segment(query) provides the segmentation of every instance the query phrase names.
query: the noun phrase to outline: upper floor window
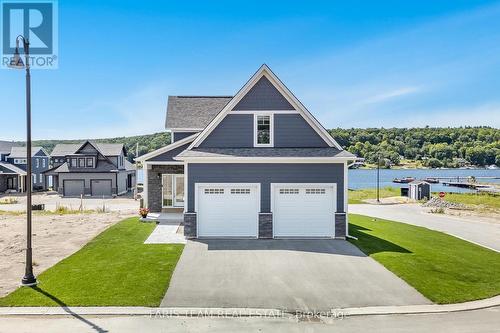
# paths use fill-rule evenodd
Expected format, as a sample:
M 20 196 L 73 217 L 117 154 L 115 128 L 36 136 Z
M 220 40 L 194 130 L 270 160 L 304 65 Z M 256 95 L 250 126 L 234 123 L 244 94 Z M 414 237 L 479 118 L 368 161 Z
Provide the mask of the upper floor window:
M 85 158 L 79 158 L 78 161 L 78 165 L 80 168 L 84 168 L 85 166 Z
M 71 161 L 71 166 L 73 167 L 77 167 L 77 161 L 79 161 L 75 158 L 72 158 Z
M 94 164 L 93 160 L 94 162 L 93 158 L 86 158 L 86 166 L 90 168 L 92 168 Z
M 255 128 L 254 139 L 254 146 L 273 146 L 273 133 L 272 129 L 273 125 L 273 119 L 272 115 L 263 115 L 257 114 L 253 117 L 255 117 L 255 123 L 254 130 Z
M 46 160 L 44 157 L 42 160 L 42 167 L 45 168 L 46 166 Z
M 27 160 L 25 159 L 14 159 L 14 164 L 27 164 Z
M 40 159 L 38 158 L 36 158 L 36 168 L 39 168 L 40 166 Z

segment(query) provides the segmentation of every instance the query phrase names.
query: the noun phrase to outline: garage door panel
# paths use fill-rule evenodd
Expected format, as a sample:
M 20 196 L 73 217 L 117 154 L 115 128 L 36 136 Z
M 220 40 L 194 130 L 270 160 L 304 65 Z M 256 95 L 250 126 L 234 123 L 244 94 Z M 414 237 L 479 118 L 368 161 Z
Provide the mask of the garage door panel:
M 197 197 L 198 231 L 200 237 L 257 237 L 257 228 L 259 205 L 258 206 L 259 195 L 257 186 L 238 186 L 229 184 L 221 186 L 217 185 L 207 186 L 200 186 L 197 192 Z
M 111 196 L 112 194 L 112 184 L 111 180 L 107 180 L 103 179 L 101 180 L 97 180 L 93 179 L 95 180 L 91 180 L 91 195 L 94 196 Z
M 334 232 L 335 194 L 333 185 L 324 186 L 320 186 L 312 184 L 305 185 L 275 186 L 273 190 L 273 217 L 275 229 L 274 235 L 277 237 L 334 237 Z
M 84 194 L 84 181 L 82 180 L 63 180 L 64 196 L 68 196 L 77 197 L 83 194 Z

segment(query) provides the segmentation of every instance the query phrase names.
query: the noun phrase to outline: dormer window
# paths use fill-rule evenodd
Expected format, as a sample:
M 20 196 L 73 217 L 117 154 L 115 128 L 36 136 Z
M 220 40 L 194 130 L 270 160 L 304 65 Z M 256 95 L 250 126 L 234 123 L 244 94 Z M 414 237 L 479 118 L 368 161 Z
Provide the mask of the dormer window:
M 95 167 L 94 166 L 93 158 L 86 158 L 86 167 L 91 168 Z
M 272 114 L 255 114 L 254 119 L 254 131 L 255 129 L 254 138 L 254 146 L 257 147 L 261 146 L 266 147 L 273 147 L 273 118 Z

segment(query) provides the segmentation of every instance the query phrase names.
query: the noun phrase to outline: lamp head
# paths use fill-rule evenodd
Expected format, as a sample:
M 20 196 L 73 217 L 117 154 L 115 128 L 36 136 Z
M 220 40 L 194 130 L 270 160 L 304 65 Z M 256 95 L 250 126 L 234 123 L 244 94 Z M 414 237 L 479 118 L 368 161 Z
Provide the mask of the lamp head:
M 14 54 L 9 63 L 8 67 L 16 69 L 21 69 L 25 68 L 25 66 L 19 53 L 19 43 L 16 39 L 16 46 Z

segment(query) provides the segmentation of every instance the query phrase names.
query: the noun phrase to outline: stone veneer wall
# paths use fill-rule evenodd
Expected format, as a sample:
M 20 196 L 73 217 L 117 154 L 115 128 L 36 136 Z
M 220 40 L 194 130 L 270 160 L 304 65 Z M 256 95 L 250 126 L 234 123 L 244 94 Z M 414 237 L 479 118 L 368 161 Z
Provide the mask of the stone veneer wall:
M 184 236 L 188 238 L 196 238 L 197 236 L 197 214 L 195 213 L 185 213 L 184 216 Z
M 335 213 L 335 238 L 341 239 L 345 239 L 346 237 L 346 214 L 344 213 Z
M 162 182 L 161 175 L 159 178 L 159 174 L 184 174 L 184 165 L 152 165 L 151 169 L 148 169 L 148 207 L 151 212 L 162 212 Z
M 258 237 L 261 238 L 272 238 L 273 236 L 273 214 L 271 213 L 259 213 L 259 233 Z

